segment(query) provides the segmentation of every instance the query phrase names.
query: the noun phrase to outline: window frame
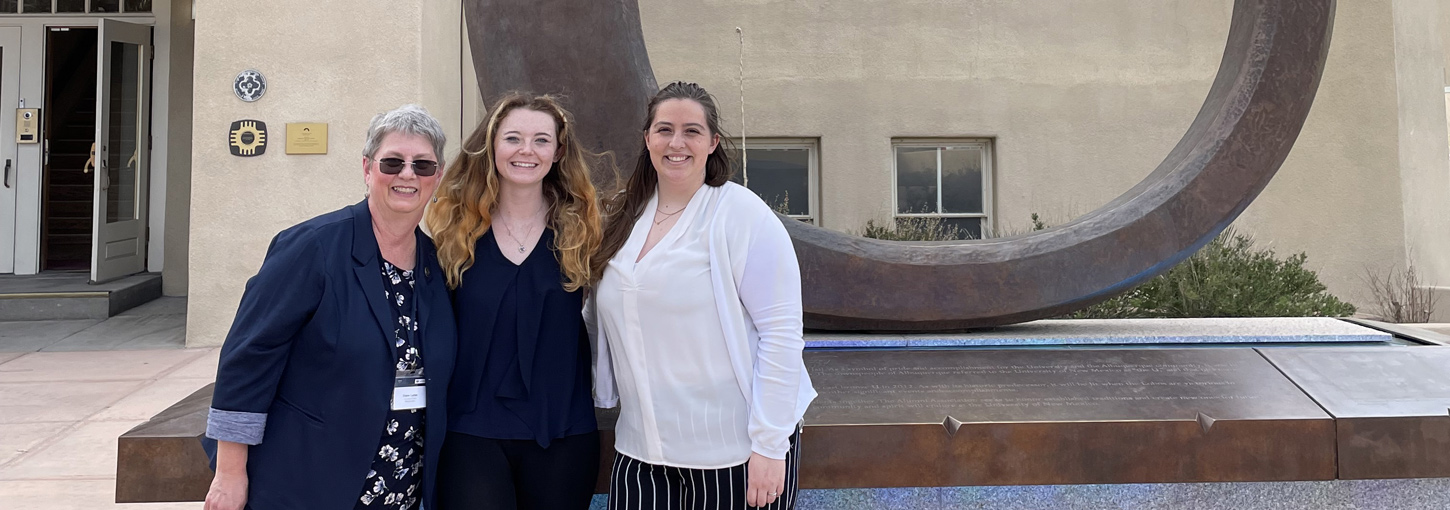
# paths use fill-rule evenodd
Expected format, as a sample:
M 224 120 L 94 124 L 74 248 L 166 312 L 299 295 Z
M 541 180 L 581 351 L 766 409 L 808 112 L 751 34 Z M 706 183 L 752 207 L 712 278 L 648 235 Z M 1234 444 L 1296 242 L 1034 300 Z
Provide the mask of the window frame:
M 749 137 L 745 139 L 746 144 L 742 146 L 740 138 L 730 137 L 735 149 L 744 154 L 746 149 L 806 149 L 808 154 L 807 185 L 808 215 L 785 215 L 795 220 L 814 225 L 819 225 L 820 220 L 819 203 L 820 185 L 819 170 L 819 146 L 819 138 L 764 137 Z
M 40 17 L 44 16 L 55 17 L 82 17 L 86 18 L 101 17 L 128 18 L 154 18 L 155 1 L 152 5 L 153 11 L 138 12 L 125 10 L 126 0 L 119 0 L 118 5 L 120 10 L 116 12 L 92 12 L 92 0 L 85 0 L 85 12 L 57 12 L 59 0 L 50 0 L 51 6 L 50 11 L 38 12 L 24 12 L 24 0 L 17 0 L 17 10 L 22 12 L 0 12 L 0 16 L 9 17 Z
M 892 138 L 890 156 L 891 166 L 891 203 L 893 219 L 914 217 L 921 218 L 981 218 L 980 230 L 982 238 L 987 238 L 994 229 L 994 181 L 995 167 L 994 138 Z M 942 147 L 978 148 L 982 150 L 982 213 L 942 213 L 942 184 L 941 151 Z M 937 191 L 936 204 L 937 212 L 929 213 L 901 213 L 899 203 L 898 148 L 937 148 L 936 187 Z

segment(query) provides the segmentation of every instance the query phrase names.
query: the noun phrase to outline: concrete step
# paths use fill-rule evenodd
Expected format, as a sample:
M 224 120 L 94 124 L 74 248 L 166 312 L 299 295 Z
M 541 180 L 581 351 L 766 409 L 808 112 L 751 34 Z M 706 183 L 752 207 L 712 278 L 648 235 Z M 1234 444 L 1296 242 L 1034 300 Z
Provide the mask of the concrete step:
M 104 319 L 159 298 L 162 294 L 161 275 L 154 273 L 142 273 L 102 284 L 90 284 L 88 272 L 45 272 L 38 275 L 19 276 L 13 275 L 0 275 L 0 321 L 52 320 L 69 319 Z

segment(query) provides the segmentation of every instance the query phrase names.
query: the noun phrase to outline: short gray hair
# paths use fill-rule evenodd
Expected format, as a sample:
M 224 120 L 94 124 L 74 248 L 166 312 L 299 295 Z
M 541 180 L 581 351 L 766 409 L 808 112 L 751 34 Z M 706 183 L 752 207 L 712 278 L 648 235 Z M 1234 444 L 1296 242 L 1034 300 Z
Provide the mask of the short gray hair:
M 430 141 L 440 166 L 443 166 L 444 150 L 446 136 L 440 123 L 422 107 L 415 104 L 406 104 L 393 110 L 378 114 L 371 121 L 362 155 L 370 159 L 374 157 L 386 135 L 394 133 L 422 136 Z

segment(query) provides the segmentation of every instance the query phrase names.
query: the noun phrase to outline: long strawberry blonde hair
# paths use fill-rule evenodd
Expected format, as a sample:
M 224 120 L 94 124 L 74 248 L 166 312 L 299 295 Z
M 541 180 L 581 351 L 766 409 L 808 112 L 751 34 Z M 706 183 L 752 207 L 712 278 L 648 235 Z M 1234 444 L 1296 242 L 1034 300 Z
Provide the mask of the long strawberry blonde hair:
M 499 197 L 500 177 L 494 161 L 496 152 L 495 139 L 500 122 L 513 110 L 522 108 L 548 114 L 554 119 L 560 156 L 543 180 L 543 193 L 548 204 L 546 226 L 555 232 L 552 249 L 564 275 L 563 287 L 571 292 L 587 286 L 595 279 L 591 271 L 591 258 L 600 244 L 602 232 L 595 188 L 589 177 L 589 153 L 578 144 L 573 119 L 555 96 L 512 93 L 499 100 L 488 118 L 466 140 L 459 156 L 451 162 L 436 193 L 437 201 L 428 208 L 426 222 L 437 246 L 439 261 L 451 289 L 461 285 L 464 272 L 475 262 L 475 243 L 489 228 Z

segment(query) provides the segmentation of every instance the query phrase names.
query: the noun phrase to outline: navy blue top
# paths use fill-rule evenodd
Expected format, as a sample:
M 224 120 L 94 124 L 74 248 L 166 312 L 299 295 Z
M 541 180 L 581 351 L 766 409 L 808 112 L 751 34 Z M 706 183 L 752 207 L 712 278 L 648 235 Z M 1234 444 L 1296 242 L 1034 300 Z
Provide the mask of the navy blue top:
M 534 440 L 543 448 L 555 439 L 597 430 L 591 394 L 590 348 L 581 316 L 583 291 L 568 292 L 562 287 L 565 280 L 553 250 L 553 230 L 546 229 L 528 257 L 518 266 L 503 256 L 491 229 L 475 242 L 475 263 L 463 273 L 463 279 L 453 298 L 459 336 L 457 364 L 449 394 L 450 406 L 457 405 L 450 414 L 448 430 L 491 439 Z

